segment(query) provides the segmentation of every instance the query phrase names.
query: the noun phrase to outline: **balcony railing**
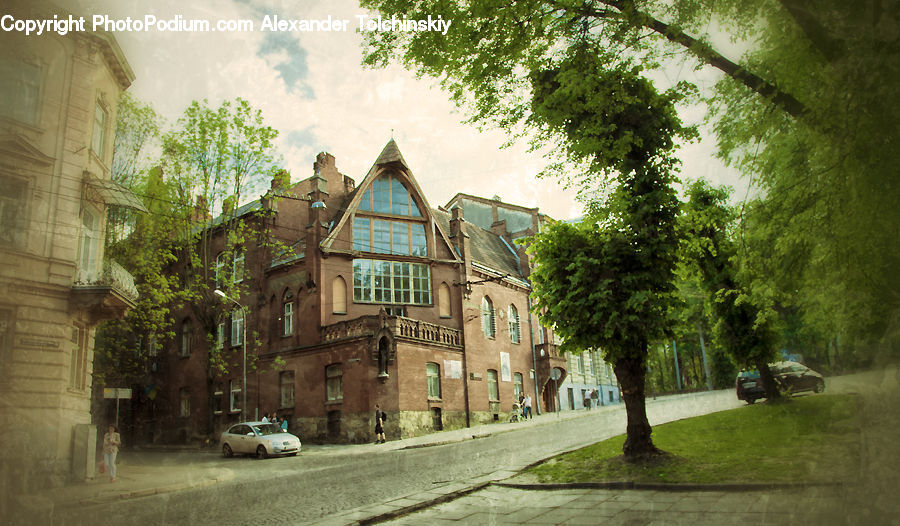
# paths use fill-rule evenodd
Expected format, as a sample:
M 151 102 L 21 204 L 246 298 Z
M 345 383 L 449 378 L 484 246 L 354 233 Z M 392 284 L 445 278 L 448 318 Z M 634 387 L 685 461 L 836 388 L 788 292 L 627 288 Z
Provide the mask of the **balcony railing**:
M 76 273 L 73 289 L 80 290 L 111 289 L 128 301 L 132 303 L 136 302 L 139 296 L 133 276 L 119 264 L 111 260 L 105 260 L 101 271 L 79 269 Z
M 399 316 L 385 317 L 383 325 L 380 317 L 376 315 L 370 315 L 329 325 L 321 328 L 321 338 L 323 342 L 328 342 L 372 335 L 384 325 L 398 338 L 433 343 L 462 349 L 463 344 L 462 331 L 455 329 L 419 320 Z

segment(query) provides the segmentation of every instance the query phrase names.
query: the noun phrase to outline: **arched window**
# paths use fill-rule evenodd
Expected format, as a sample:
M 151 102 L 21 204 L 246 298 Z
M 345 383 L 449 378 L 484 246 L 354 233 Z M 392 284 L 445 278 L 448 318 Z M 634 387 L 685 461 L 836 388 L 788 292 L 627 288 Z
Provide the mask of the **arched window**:
M 450 289 L 446 282 L 442 282 L 439 287 L 438 293 L 439 313 L 440 317 L 444 318 L 448 318 L 452 316 L 450 294 Z
M 219 253 L 216 258 L 215 265 L 215 285 L 217 289 L 221 289 L 224 281 L 224 272 L 225 264 L 224 253 Z
M 331 401 L 342 400 L 342 368 L 341 364 L 333 364 L 326 367 L 326 388 L 327 400 Z
M 441 398 L 440 379 L 440 366 L 436 363 L 426 363 L 427 393 L 428 398 L 432 398 L 437 399 Z
M 341 276 L 337 276 L 333 279 L 332 286 L 332 296 L 333 314 L 347 314 L 347 286 L 345 281 Z
M 520 343 L 521 336 L 518 312 L 514 305 L 510 304 L 508 311 L 508 324 L 510 340 L 514 343 Z
M 293 334 L 293 326 L 294 308 L 293 295 L 290 290 L 286 290 L 283 296 L 282 302 L 283 304 L 283 335 L 288 336 Z
M 181 327 L 180 350 L 180 355 L 183 357 L 191 356 L 193 339 L 193 327 L 192 320 L 189 318 L 184 319 Z
M 374 180 L 370 188 L 366 190 L 361 199 L 358 210 L 405 216 L 423 217 L 414 199 L 407 190 L 399 177 L 395 175 L 383 175 Z
M 496 333 L 495 316 L 492 303 L 489 297 L 484 296 L 481 305 L 481 318 L 482 328 L 485 336 L 489 338 L 494 338 Z

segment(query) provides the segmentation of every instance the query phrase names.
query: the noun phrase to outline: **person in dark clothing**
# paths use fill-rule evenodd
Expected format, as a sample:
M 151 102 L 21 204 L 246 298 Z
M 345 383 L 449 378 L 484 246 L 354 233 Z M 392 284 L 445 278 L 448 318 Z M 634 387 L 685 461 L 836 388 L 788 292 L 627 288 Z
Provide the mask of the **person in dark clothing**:
M 384 412 L 380 408 L 380 406 L 376 403 L 375 420 L 375 429 L 376 439 L 375 443 L 383 443 L 386 441 L 383 427 L 384 421 Z

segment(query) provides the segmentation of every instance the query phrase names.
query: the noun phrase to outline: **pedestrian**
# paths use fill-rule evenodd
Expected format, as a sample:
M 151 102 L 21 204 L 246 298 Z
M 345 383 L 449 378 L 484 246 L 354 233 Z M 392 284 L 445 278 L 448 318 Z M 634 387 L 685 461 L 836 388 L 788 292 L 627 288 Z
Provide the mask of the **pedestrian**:
M 281 428 L 283 432 L 287 432 L 288 428 L 288 421 L 287 417 L 283 417 L 281 421 Z
M 530 419 L 532 418 L 532 399 L 529 393 L 524 399 L 525 411 L 525 418 Z
M 119 447 L 121 443 L 120 435 L 117 431 L 115 425 L 109 424 L 108 431 L 104 436 L 103 441 L 103 447 L 104 463 L 109 474 L 110 482 L 115 482 L 116 478 L 116 460 Z
M 583 393 L 583 403 L 586 410 L 590 410 L 591 408 L 591 399 L 590 394 L 588 390 L 584 390 Z
M 385 437 L 383 425 L 384 421 L 384 412 L 380 408 L 380 406 L 376 403 L 375 420 L 375 429 L 376 439 L 375 443 L 385 443 Z
M 277 411 L 273 411 L 269 420 L 270 423 L 278 423 Z
M 265 413 L 261 421 L 264 423 L 268 423 L 270 422 L 269 417 L 269 413 Z
M 592 402 L 595 407 L 599 407 L 599 394 L 596 388 L 593 388 L 591 392 L 591 396 Z

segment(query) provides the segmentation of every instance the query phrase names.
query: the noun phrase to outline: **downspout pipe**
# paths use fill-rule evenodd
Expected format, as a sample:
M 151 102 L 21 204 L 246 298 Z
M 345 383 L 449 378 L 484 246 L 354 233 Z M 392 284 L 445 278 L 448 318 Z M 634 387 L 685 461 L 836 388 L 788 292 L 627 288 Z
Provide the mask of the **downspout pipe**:
M 538 388 L 538 372 L 536 352 L 534 341 L 534 332 L 532 314 L 531 310 L 532 306 L 530 295 L 530 292 L 527 296 L 528 318 L 531 347 L 534 375 L 533 382 L 534 384 L 535 398 L 533 406 L 537 415 L 541 414 L 541 406 Z

